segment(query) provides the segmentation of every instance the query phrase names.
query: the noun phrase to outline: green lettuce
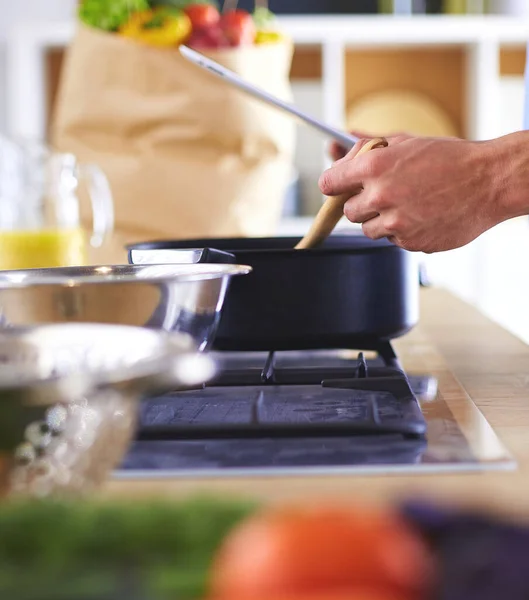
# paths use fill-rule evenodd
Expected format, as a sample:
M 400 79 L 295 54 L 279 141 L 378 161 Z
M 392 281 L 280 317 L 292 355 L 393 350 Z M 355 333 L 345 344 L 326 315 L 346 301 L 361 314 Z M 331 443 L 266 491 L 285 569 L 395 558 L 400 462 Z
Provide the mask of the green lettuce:
M 253 14 L 253 19 L 255 24 L 258 29 L 265 29 L 270 28 L 274 24 L 275 20 L 275 14 L 273 13 L 267 8 L 261 6 L 257 6 Z
M 88 26 L 107 31 L 115 31 L 121 26 L 125 24 L 133 13 L 150 9 L 148 0 L 83 0 L 79 8 L 78 14 L 81 21 Z

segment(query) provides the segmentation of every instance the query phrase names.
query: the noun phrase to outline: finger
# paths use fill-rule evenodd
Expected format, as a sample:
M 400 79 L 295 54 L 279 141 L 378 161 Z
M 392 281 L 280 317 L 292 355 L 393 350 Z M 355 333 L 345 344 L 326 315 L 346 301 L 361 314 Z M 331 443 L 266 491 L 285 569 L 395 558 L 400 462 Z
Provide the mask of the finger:
M 379 213 L 370 206 L 370 203 L 365 192 L 349 199 L 344 206 L 344 214 L 351 223 L 363 223 L 371 219 L 378 217 Z
M 356 157 L 360 151 L 362 147 L 368 143 L 372 138 L 364 138 L 366 139 L 361 139 L 347 152 L 343 158 L 339 159 L 335 162 L 335 165 L 340 163 L 349 161 Z
M 363 177 L 356 164 L 349 162 L 336 164 L 322 173 L 318 183 L 320 191 L 327 196 L 336 196 L 344 194 L 353 195 L 363 188 Z
M 388 135 L 394 136 L 395 135 L 401 135 L 399 134 L 391 134 L 380 132 L 370 132 L 355 130 L 350 130 L 349 133 L 353 136 L 360 139 L 371 139 L 379 137 L 388 137 Z
M 349 132 L 353 136 L 359 139 L 359 141 L 352 149 L 348 150 L 342 145 L 335 141 L 331 142 L 329 146 L 329 155 L 334 162 L 342 160 L 349 154 L 349 158 L 353 158 L 364 143 L 371 139 L 378 137 L 385 137 L 381 134 L 375 134 L 354 130 Z M 401 136 L 402 134 L 393 134 Z
M 389 143 L 397 143 L 402 140 L 404 139 L 408 139 L 413 137 L 417 137 L 407 132 L 401 131 L 403 132 L 396 132 L 389 134 L 385 136 Z
M 331 196 L 335 196 L 345 194 L 353 195 L 363 188 L 363 184 L 372 171 L 370 154 L 379 150 L 372 150 L 358 157 L 354 161 L 350 160 L 343 160 L 333 164 L 333 166 L 323 172 L 319 179 L 319 188 L 324 195 Z
M 364 235 L 371 239 L 376 240 L 384 238 L 390 236 L 391 234 L 387 229 L 384 224 L 381 216 L 378 216 L 367 221 L 362 224 L 362 228 Z
M 336 162 L 344 157 L 348 152 L 346 148 L 337 142 L 332 142 L 329 147 L 329 154 L 332 160 Z
M 334 162 L 333 166 L 336 166 L 342 163 L 347 162 L 357 157 L 362 147 L 366 145 L 369 142 L 377 137 L 382 137 L 380 136 L 374 136 L 366 139 L 362 139 L 358 142 L 355 145 L 346 155 L 339 159 Z M 388 147 L 401 143 L 407 139 L 410 139 L 407 137 L 384 137 L 388 143 Z M 373 148 L 376 149 L 384 149 L 382 148 Z

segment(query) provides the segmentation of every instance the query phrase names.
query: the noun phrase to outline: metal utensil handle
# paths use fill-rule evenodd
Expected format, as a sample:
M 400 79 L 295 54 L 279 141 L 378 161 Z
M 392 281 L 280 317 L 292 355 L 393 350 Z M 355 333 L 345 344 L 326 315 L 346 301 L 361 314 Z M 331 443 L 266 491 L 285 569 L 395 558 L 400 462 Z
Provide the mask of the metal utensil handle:
M 349 193 L 334 197 L 328 197 L 320 209 L 307 233 L 295 247 L 295 249 L 307 249 L 316 247 L 324 241 L 331 233 L 343 215 L 344 206 L 348 199 L 355 194 L 360 193 L 360 189 L 353 194 Z M 388 142 L 386 138 L 379 137 L 372 139 L 361 147 L 355 157 L 377 148 L 388 147 Z

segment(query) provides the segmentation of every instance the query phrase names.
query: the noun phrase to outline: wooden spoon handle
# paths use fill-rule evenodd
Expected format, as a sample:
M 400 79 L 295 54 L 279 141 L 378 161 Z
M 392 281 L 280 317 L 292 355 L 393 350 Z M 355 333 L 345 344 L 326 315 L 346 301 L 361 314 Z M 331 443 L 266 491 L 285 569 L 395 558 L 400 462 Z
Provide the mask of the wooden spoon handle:
M 296 246 L 295 249 L 307 249 L 316 247 L 324 241 L 331 233 L 343 215 L 344 206 L 348 199 L 355 194 L 348 193 L 343 195 L 334 197 L 328 197 L 317 214 L 308 232 Z M 362 146 L 354 158 L 376 148 L 388 147 L 387 139 L 379 137 L 371 140 Z M 360 188 L 356 193 L 360 193 Z

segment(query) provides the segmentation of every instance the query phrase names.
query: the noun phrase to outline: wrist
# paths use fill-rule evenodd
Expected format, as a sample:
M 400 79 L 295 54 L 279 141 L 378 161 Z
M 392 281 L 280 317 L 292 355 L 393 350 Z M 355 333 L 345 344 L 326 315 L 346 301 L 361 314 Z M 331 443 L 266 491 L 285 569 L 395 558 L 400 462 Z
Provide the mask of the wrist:
M 485 161 L 490 177 L 486 178 L 489 182 L 492 202 L 491 210 L 493 218 L 497 223 L 513 218 L 529 214 L 529 132 L 517 132 L 483 143 L 483 148 L 486 156 Z

